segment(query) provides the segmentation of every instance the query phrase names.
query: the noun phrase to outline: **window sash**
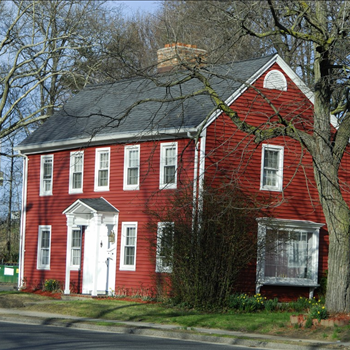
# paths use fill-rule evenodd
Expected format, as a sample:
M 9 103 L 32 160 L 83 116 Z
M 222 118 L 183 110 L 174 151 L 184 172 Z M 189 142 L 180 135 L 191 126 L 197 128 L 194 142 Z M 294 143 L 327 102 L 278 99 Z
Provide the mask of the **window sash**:
M 127 185 L 136 185 L 138 184 L 139 172 L 139 150 L 137 149 L 132 149 L 128 150 L 128 158 L 127 179 Z
M 51 233 L 51 229 L 47 227 L 39 227 L 39 232 L 38 249 L 37 268 L 40 269 L 49 269 L 50 265 L 50 249 Z
M 110 155 L 110 151 L 109 149 L 99 150 L 97 148 L 96 153 L 96 161 L 95 186 L 95 190 L 108 190 L 109 182 L 110 161 L 109 160 Z
M 40 191 L 42 195 L 48 195 L 52 193 L 52 189 L 53 169 L 53 156 L 43 156 L 41 159 L 41 187 Z
M 176 182 L 177 154 L 177 144 L 171 143 L 173 144 L 161 144 L 161 158 L 160 181 L 160 187 L 170 185 L 170 188 L 176 188 Z
M 263 190 L 282 191 L 283 171 L 283 147 L 271 145 L 263 145 L 262 150 L 261 178 L 261 189 Z
M 73 158 L 73 162 L 72 181 L 72 188 L 75 189 L 81 189 L 82 187 L 82 180 L 83 160 L 83 156 L 81 155 L 74 155 Z
M 135 261 L 135 254 L 136 234 L 136 228 L 134 227 L 127 227 L 126 230 L 126 234 L 124 250 L 124 265 L 134 265 Z
M 122 237 L 121 244 L 120 265 L 120 269 L 125 270 L 134 271 L 136 267 L 136 256 L 137 234 L 137 222 L 128 222 L 122 224 Z
M 80 266 L 81 252 L 81 233 L 80 229 L 78 230 L 73 230 L 72 233 L 72 250 L 71 261 L 71 265 L 76 266 Z

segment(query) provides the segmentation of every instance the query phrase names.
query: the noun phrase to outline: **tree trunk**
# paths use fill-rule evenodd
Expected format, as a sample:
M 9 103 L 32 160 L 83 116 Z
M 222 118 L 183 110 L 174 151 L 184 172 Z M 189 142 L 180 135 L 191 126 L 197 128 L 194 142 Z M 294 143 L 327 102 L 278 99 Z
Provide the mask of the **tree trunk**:
M 314 172 L 319 194 L 329 233 L 328 275 L 327 283 L 326 306 L 327 310 L 333 313 L 342 312 L 350 312 L 350 234 L 350 210 L 341 193 L 338 181 L 338 168 L 332 164 L 325 161 L 325 152 L 322 152 L 321 156 L 314 160 Z

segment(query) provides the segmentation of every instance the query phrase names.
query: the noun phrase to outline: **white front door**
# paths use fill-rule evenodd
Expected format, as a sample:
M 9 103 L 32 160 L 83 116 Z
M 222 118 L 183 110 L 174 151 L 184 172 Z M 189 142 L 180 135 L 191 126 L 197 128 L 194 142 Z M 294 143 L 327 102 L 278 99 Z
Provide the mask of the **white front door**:
M 108 236 L 110 233 L 112 225 L 101 225 L 97 231 L 95 225 L 89 225 L 85 231 L 84 259 L 83 276 L 83 294 L 92 294 L 94 290 L 94 279 L 95 273 L 97 274 L 96 279 L 97 279 L 96 284 L 97 294 L 113 294 L 115 287 L 116 260 L 115 258 L 116 246 L 115 242 L 110 242 Z

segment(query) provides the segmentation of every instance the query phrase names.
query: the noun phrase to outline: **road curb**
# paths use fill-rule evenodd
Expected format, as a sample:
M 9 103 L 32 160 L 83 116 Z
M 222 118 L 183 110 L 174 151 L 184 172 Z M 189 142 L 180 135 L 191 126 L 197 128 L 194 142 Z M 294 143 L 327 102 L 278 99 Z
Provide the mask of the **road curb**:
M 225 334 L 218 334 L 219 330 L 210 330 L 198 328 L 186 329 L 180 327 L 168 326 L 169 329 L 162 329 L 163 325 L 153 325 L 151 326 L 140 323 L 133 322 L 134 325 L 129 325 L 118 321 L 77 318 L 67 316 L 55 317 L 46 317 L 22 315 L 11 310 L 9 314 L 0 314 L 1 321 L 60 327 L 116 333 L 133 334 L 141 336 L 145 336 L 195 341 L 210 343 L 265 348 L 263 349 L 311 350 L 350 349 L 350 343 L 330 343 L 306 340 L 281 339 L 278 337 L 269 336 L 270 340 L 263 337 L 265 336 L 254 335 L 254 339 L 242 333 L 239 337 L 235 332 L 225 332 Z M 106 323 L 109 325 L 101 325 L 101 323 Z

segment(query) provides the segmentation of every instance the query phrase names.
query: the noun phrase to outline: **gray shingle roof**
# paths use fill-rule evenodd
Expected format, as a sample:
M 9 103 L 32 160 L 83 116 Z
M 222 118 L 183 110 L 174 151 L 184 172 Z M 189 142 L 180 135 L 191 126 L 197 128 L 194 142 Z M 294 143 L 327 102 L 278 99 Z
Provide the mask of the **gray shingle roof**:
M 180 101 L 175 100 L 181 96 L 185 96 L 203 88 L 199 80 L 193 79 L 179 85 L 169 88 L 157 86 L 151 79 L 143 78 L 131 78 L 108 84 L 104 84 L 87 87 L 77 94 L 33 133 L 20 143 L 17 149 L 21 150 L 38 149 L 43 148 L 49 144 L 53 145 L 86 142 L 87 138 L 92 140 L 102 136 L 109 140 L 117 139 L 122 135 L 140 135 L 150 133 L 157 136 L 168 132 L 173 134 L 176 130 L 196 128 L 202 123 L 205 117 L 214 110 L 214 104 L 207 95 L 192 96 Z M 212 85 L 221 97 L 227 99 L 253 75 L 272 60 L 272 56 L 260 58 L 223 65 L 207 67 L 206 73 Z M 183 72 L 175 73 L 161 76 L 164 82 L 179 79 L 184 76 Z M 139 104 L 140 101 L 148 101 Z
M 119 211 L 103 198 L 102 197 L 100 198 L 83 198 L 79 199 L 79 201 L 85 204 L 89 207 L 98 212 L 117 212 Z

